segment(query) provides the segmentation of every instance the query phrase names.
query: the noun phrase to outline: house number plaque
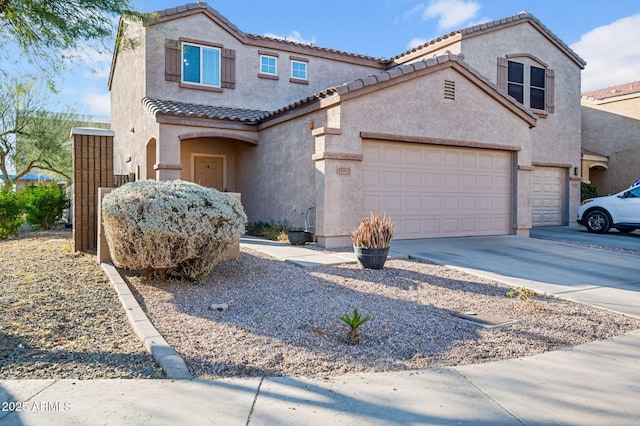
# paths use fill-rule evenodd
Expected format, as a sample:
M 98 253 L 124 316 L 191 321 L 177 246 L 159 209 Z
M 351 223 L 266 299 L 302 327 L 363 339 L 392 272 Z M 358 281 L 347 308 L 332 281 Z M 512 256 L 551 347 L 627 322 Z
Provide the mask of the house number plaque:
M 337 174 L 340 175 L 351 175 L 351 167 L 339 166 L 337 168 Z

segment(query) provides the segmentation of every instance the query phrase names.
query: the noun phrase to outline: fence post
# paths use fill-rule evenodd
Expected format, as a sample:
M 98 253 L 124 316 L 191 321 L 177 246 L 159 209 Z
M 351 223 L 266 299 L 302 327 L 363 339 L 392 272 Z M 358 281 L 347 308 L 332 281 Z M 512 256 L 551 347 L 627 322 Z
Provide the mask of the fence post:
M 95 251 L 97 247 L 97 214 L 99 207 L 98 188 L 103 187 L 110 188 L 114 186 L 113 171 L 113 140 L 115 133 L 110 130 L 91 128 L 73 128 L 71 132 L 73 139 L 73 201 L 73 251 Z

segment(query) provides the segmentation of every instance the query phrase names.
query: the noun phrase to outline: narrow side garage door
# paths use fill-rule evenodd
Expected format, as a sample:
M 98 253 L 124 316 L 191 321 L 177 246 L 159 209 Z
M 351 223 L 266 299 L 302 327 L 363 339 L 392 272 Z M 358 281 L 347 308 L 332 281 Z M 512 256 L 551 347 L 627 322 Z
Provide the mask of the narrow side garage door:
M 532 226 L 551 226 L 562 225 L 562 216 L 563 182 L 565 173 L 564 169 L 556 167 L 544 167 L 536 166 L 533 173 L 532 188 Z
M 512 153 L 504 151 L 406 143 L 373 141 L 363 141 L 363 215 L 369 215 L 372 210 L 390 215 L 396 224 L 395 238 L 402 239 L 507 234 L 511 232 Z

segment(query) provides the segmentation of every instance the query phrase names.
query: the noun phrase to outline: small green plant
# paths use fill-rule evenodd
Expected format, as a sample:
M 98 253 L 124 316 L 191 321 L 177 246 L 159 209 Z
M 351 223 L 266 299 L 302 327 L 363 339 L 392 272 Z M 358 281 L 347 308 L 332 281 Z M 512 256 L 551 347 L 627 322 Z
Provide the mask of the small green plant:
M 287 231 L 289 230 L 289 226 L 286 221 L 279 221 L 277 222 L 271 219 L 267 222 L 260 221 L 256 222 L 251 222 L 246 225 L 246 234 L 274 241 L 284 242 L 288 242 L 288 238 Z
M 372 318 L 370 315 L 363 318 L 358 312 L 355 308 L 351 317 L 348 313 L 338 317 L 339 319 L 346 323 L 350 329 L 347 335 L 347 338 L 350 343 L 355 345 L 363 343 L 363 340 L 358 332 L 358 328 Z
M 521 308 L 526 307 L 532 310 L 538 310 L 539 306 L 535 303 L 535 299 L 538 295 L 534 290 L 528 289 L 524 287 L 520 287 L 513 289 L 509 290 L 506 294 L 508 297 L 517 299 L 519 301 L 518 306 Z
M 22 207 L 19 199 L 14 192 L 4 192 L 0 190 L 0 239 L 5 239 L 17 235 L 18 230 L 24 221 Z
M 372 211 L 370 217 L 360 217 L 360 225 L 350 233 L 354 247 L 379 248 L 385 248 L 390 246 L 395 227 L 390 217 L 385 215 L 380 216 L 378 212 L 374 213 Z
M 598 196 L 597 193 L 597 187 L 589 183 L 583 182 L 581 182 L 581 201 L 583 201 L 590 198 L 594 198 Z
M 38 225 L 45 230 L 49 230 L 56 221 L 61 219 L 64 209 L 68 208 L 70 203 L 64 190 L 54 185 L 46 186 L 43 185 L 39 186 L 29 186 L 19 193 L 26 216 L 27 222 L 31 224 Z

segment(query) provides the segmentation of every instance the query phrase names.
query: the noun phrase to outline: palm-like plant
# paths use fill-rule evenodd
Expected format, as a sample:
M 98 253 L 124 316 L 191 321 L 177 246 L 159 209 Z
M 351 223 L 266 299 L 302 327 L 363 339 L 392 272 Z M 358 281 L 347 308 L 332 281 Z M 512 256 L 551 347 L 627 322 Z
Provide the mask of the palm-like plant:
M 347 335 L 348 340 L 350 343 L 355 345 L 363 343 L 363 340 L 360 335 L 357 329 L 372 318 L 370 315 L 363 317 L 358 313 L 357 309 L 354 309 L 352 316 L 345 314 L 339 317 L 339 319 L 346 323 L 350 329 Z

